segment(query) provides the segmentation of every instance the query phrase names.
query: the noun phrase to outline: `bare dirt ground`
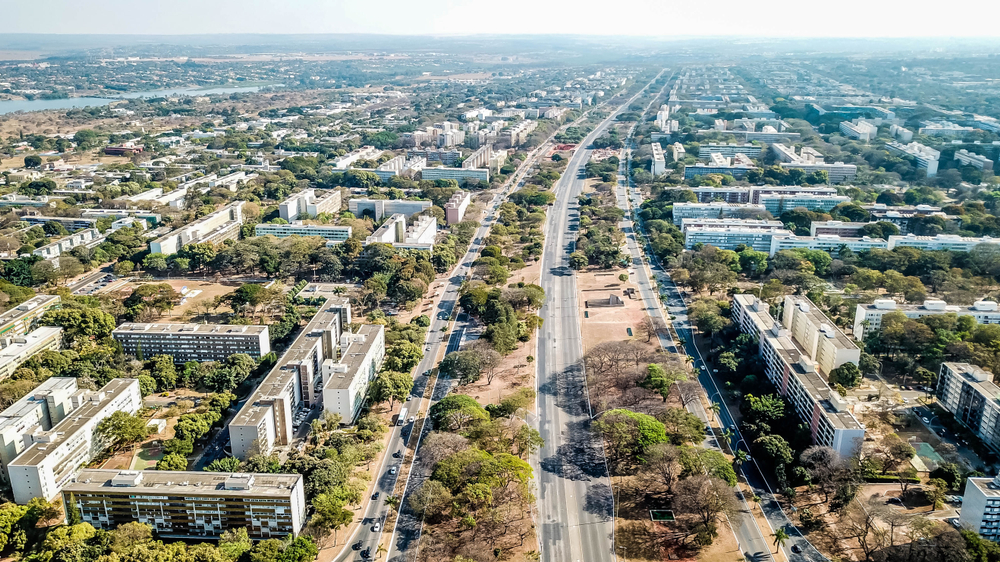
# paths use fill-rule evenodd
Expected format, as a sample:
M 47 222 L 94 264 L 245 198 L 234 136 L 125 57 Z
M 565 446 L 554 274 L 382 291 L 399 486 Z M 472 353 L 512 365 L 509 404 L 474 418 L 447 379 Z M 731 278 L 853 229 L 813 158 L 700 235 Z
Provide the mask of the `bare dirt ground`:
M 151 283 L 167 283 L 180 295 L 182 288 L 187 287 L 188 294 L 197 291 L 202 291 L 193 297 L 183 298 L 184 302 L 162 316 L 156 321 L 164 323 L 182 323 L 191 322 L 195 317 L 203 315 L 203 311 L 199 309 L 202 303 L 210 302 L 216 297 L 231 293 L 238 287 L 240 283 L 215 282 L 211 280 L 200 280 L 188 278 L 178 278 L 139 282 L 130 282 L 122 289 L 126 293 L 130 293 L 138 286 Z M 228 306 L 221 306 L 215 311 L 214 316 L 218 316 L 226 312 L 232 312 Z
M 589 268 L 577 274 L 578 304 L 580 308 L 580 314 L 585 352 L 596 344 L 606 341 L 629 339 L 628 329 L 632 328 L 633 336 L 638 337 L 638 325 L 646 315 L 641 297 L 630 298 L 623 292 L 629 288 L 638 288 L 631 280 L 626 282 L 619 281 L 619 275 L 626 270 L 621 269 L 607 270 Z M 587 307 L 586 301 L 607 300 L 611 294 L 623 299 L 625 307 Z M 656 346 L 651 344 L 650 349 L 655 350 Z

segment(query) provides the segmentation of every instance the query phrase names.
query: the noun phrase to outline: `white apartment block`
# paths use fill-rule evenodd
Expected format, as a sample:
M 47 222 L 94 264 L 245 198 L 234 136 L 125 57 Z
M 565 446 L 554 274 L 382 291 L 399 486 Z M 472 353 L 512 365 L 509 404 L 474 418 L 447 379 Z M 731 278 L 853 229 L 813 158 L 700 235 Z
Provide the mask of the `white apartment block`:
M 956 420 L 965 426 L 989 447 L 994 450 L 1000 450 L 1000 389 L 993 382 L 993 374 L 977 366 L 964 363 L 945 362 L 941 366 L 936 390 L 940 405 L 954 416 Z
M 147 359 L 155 355 L 170 355 L 176 363 L 218 361 L 225 361 L 231 354 L 244 353 L 255 359 L 259 359 L 271 351 L 268 326 L 248 325 L 142 323 L 124 323 L 111 332 L 114 339 L 121 344 L 126 354 L 138 357 L 141 349 L 142 356 Z
M 945 121 L 935 122 L 926 121 L 922 123 L 923 126 L 918 130 L 919 134 L 940 137 L 947 137 L 964 136 L 971 133 L 975 130 L 973 127 L 960 126 L 954 123 Z
M 118 379 L 111 381 L 99 391 L 79 391 L 70 398 L 73 408 L 69 415 L 49 430 L 24 435 L 27 447 L 7 465 L 15 502 L 25 504 L 37 496 L 51 502 L 61 490 L 91 459 L 105 448 L 106 444 L 96 439 L 95 431 L 99 423 L 117 411 L 136 413 L 142 406 L 138 379 Z
M 700 163 L 685 166 L 684 175 L 685 179 L 689 179 L 700 175 L 715 174 L 730 175 L 737 179 L 743 179 L 750 170 L 757 169 L 752 160 L 742 153 L 738 153 L 732 158 L 727 158 L 717 153 L 711 153 L 708 163 Z
M 525 143 L 531 132 L 533 132 L 537 127 L 537 122 L 532 120 L 525 120 L 514 125 L 509 132 L 510 144 L 512 147 Z
M 299 296 L 326 299 L 317 312 L 229 424 L 229 432 L 234 456 L 244 460 L 254 447 L 268 454 L 276 447 L 290 445 L 294 436 L 294 413 L 304 407 L 312 407 L 322 402 L 322 365 L 327 358 L 337 358 L 338 342 L 347 325 L 351 323 L 351 311 L 349 299 L 332 294 L 333 286 L 309 284 Z
M 985 539 L 992 541 L 1000 541 L 1000 476 L 992 478 L 982 477 L 972 477 L 967 479 L 964 492 L 961 511 L 959 519 L 961 527 L 973 530 Z
M 25 335 L 14 336 L 9 339 L 10 343 L 0 350 L 0 380 L 6 379 L 13 375 L 17 368 L 31 357 L 45 350 L 60 350 L 62 341 L 62 328 L 56 327 L 40 327 Z
M 676 142 L 671 145 L 671 149 L 672 155 L 674 162 L 679 162 L 683 160 L 686 156 L 686 152 L 683 146 L 680 142 Z
M 758 158 L 762 156 L 764 148 L 762 145 L 757 145 L 750 143 L 701 143 L 699 147 L 698 157 L 704 159 L 710 158 L 712 154 L 716 153 L 720 154 L 724 157 L 731 158 L 738 154 L 742 154 L 750 158 Z
M 104 238 L 97 229 L 85 229 L 69 235 L 57 241 L 35 249 L 31 254 L 47 259 L 58 258 L 61 254 L 69 252 L 72 249 L 79 246 L 86 246 L 96 241 L 99 243 Z
M 421 170 L 421 180 L 432 180 L 449 179 L 456 180 L 461 186 L 473 180 L 488 184 L 490 175 L 489 169 L 483 168 L 454 168 L 439 166 L 435 167 L 426 167 Z
M 192 223 L 167 234 L 162 237 L 150 242 L 150 253 L 174 254 L 187 244 L 204 243 L 208 242 L 217 244 L 229 239 L 238 239 L 243 221 L 242 210 L 245 202 L 237 201 Z
M 772 151 L 782 167 L 800 169 L 807 174 L 819 171 L 826 171 L 830 183 L 839 183 L 852 180 L 856 176 L 857 168 L 855 164 L 846 164 L 842 162 L 826 163 L 822 154 L 812 148 L 803 147 L 797 155 L 793 148 L 779 143 L 771 144 Z
M 771 245 L 768 251 L 771 256 L 782 250 L 804 249 L 825 251 L 836 257 L 842 248 L 846 248 L 856 252 L 866 251 L 874 249 L 884 249 L 888 246 L 886 240 L 866 236 L 862 237 L 843 237 L 836 235 L 799 236 L 790 233 L 784 236 L 775 236 L 771 241 Z
M 459 191 L 454 193 L 444 207 L 447 225 L 453 225 L 461 222 L 471 201 L 471 192 Z
M 157 226 L 161 221 L 161 215 L 156 213 L 151 212 L 138 209 L 84 209 L 81 214 L 83 218 L 91 219 L 110 218 L 120 219 L 130 217 L 142 219 L 146 221 L 151 226 Z
M 67 521 L 76 520 L 90 524 L 97 529 L 112 530 L 123 524 L 136 522 L 148 525 L 162 538 L 220 537 L 225 531 L 244 528 L 252 540 L 283 539 L 288 535 L 297 536 L 305 524 L 306 512 L 303 475 L 297 474 L 257 474 L 144 470 L 140 471 L 85 469 L 63 489 L 63 503 Z
M 318 236 L 328 241 L 328 246 L 348 240 L 352 235 L 352 227 L 332 225 L 318 225 L 304 224 L 300 221 L 296 221 L 291 224 L 280 224 L 262 223 L 255 225 L 255 236 L 274 236 L 278 238 L 284 238 L 292 236 Z
M 37 432 L 49 431 L 55 425 L 62 421 L 74 408 L 71 398 L 78 389 L 77 385 L 78 379 L 74 377 L 51 377 L 43 382 L 36 388 L 0 413 L 0 464 L 3 468 L 0 473 L 5 482 L 10 482 L 6 467 L 31 443 L 26 443 L 24 436 Z
M 970 165 L 984 171 L 993 171 L 993 161 L 981 155 L 969 152 L 967 149 L 959 149 L 954 156 L 954 160 L 961 162 L 964 165 Z
M 322 365 L 323 391 L 323 405 L 325 410 L 339 415 L 347 423 L 352 423 L 357 417 L 365 402 L 369 385 L 379 371 L 384 360 L 385 354 L 384 327 L 380 325 L 362 325 L 356 333 L 345 333 L 340 336 L 340 359 L 326 358 Z
M 345 170 L 351 167 L 357 160 L 375 160 L 381 155 L 383 151 L 372 146 L 367 145 L 339 157 L 333 159 L 331 163 L 334 169 Z
M 461 151 L 456 149 L 432 149 L 408 150 L 408 156 L 412 159 L 417 158 L 421 158 L 425 159 L 425 164 L 431 162 L 440 162 L 446 166 L 453 166 L 461 159 L 462 155 Z
M 390 200 L 374 199 L 357 198 L 348 200 L 348 205 L 349 211 L 357 217 L 361 217 L 366 214 L 370 215 L 375 221 L 381 220 L 384 215 L 403 214 L 409 216 L 419 213 L 431 207 L 433 202 L 422 200 Z
M 691 228 L 716 228 L 732 226 L 747 229 L 753 229 L 765 231 L 769 231 L 778 228 L 784 228 L 784 224 L 776 220 L 738 219 L 700 218 L 686 218 L 681 221 L 680 229 L 684 234 Z
M 846 222 L 838 220 L 831 220 L 829 221 L 812 221 L 810 225 L 810 236 L 830 235 L 834 235 L 847 238 L 857 238 L 862 228 L 873 223 L 863 222 Z
M 749 247 L 756 251 L 769 252 L 775 237 L 787 236 L 793 234 L 782 226 L 765 230 L 738 226 L 722 226 L 706 227 L 690 227 L 685 230 L 685 248 L 691 250 L 698 244 L 710 245 L 720 249 L 729 250 L 734 250 L 741 244 Z
M 992 301 L 977 301 L 971 306 L 948 305 L 945 301 L 934 299 L 925 300 L 922 304 L 900 304 L 890 299 L 876 299 L 872 304 L 857 304 L 853 329 L 854 338 L 862 340 L 873 333 L 880 331 L 883 317 L 890 312 L 902 312 L 907 318 L 915 319 L 927 316 L 953 313 L 959 316 L 971 316 L 980 324 L 1000 324 L 1000 310 L 997 303 Z
M 680 187 L 674 189 L 680 189 L 689 190 L 694 193 L 699 203 L 719 202 L 732 203 L 737 204 L 750 202 L 751 188 L 737 187 L 696 187 L 692 188 Z
M 650 171 L 652 175 L 656 176 L 664 174 L 666 169 L 666 164 L 662 146 L 657 142 L 653 142 L 651 145 L 652 158 Z
M 805 208 L 812 211 L 828 211 L 840 204 L 850 202 L 851 198 L 846 196 L 821 194 L 821 195 L 804 193 L 786 194 L 773 193 L 771 194 L 762 194 L 757 198 L 759 203 L 764 206 L 766 210 L 775 216 L 780 216 L 783 212 L 798 208 Z
M 279 205 L 279 216 L 290 223 L 302 217 L 314 218 L 322 213 L 339 214 L 342 204 L 342 193 L 338 190 L 332 190 L 317 200 L 314 189 L 308 189 L 298 194 L 291 196 Z
M 842 121 L 839 126 L 841 133 L 850 138 L 867 142 L 869 142 L 877 136 L 878 126 L 862 119 L 856 119 L 853 121 Z
M 750 218 L 764 214 L 766 210 L 763 205 L 745 204 L 734 204 L 721 202 L 701 203 L 675 202 L 672 211 L 674 224 L 680 226 L 683 220 L 689 218 Z
M 426 166 L 426 159 L 421 157 L 408 157 L 401 155 L 395 157 L 373 169 L 367 169 L 361 170 L 374 173 L 384 182 L 389 180 L 395 176 L 412 177 L 424 167 Z
M 0 348 L 10 346 L 16 338 L 30 332 L 36 319 L 40 318 L 48 310 L 59 307 L 62 299 L 57 295 L 38 295 L 5 312 L 0 315 Z
M 890 236 L 888 242 L 888 249 L 893 249 L 897 247 L 914 247 L 925 251 L 942 250 L 967 252 L 981 244 L 1000 245 L 1000 238 L 982 237 L 962 237 L 957 235 L 943 234 L 932 236 L 918 236 L 912 234 Z
M 894 125 L 890 125 L 889 132 L 891 136 L 895 138 L 904 143 L 908 143 L 912 141 L 913 136 L 913 132 L 906 128 L 898 125 L 892 124 Z
M 752 295 L 740 294 L 734 296 L 732 316 L 742 330 L 759 338 L 760 353 L 765 365 L 766 375 L 780 393 L 790 401 L 799 419 L 809 426 L 813 443 L 830 447 L 844 457 L 854 456 L 864 440 L 864 427 L 854 416 L 847 401 L 827 384 L 830 370 L 849 362 L 857 363 L 861 351 L 807 298 L 789 296 L 785 298 L 782 322 L 778 323 L 770 316 L 767 305 Z
M 485 168 L 489 167 L 492 154 L 492 145 L 486 145 L 479 148 L 463 161 L 461 167 L 464 168 Z
M 760 186 L 750 188 L 750 202 L 757 204 L 761 203 L 761 197 L 768 195 L 779 195 L 789 197 L 807 196 L 836 195 L 838 194 L 837 188 L 826 186 Z
M 935 177 L 937 173 L 940 155 L 940 152 L 917 142 L 911 142 L 905 145 L 898 142 L 889 142 L 885 147 L 888 152 L 909 157 L 915 160 L 918 169 L 925 169 L 927 177 Z
M 437 234 L 437 220 L 432 216 L 418 216 L 408 228 L 406 224 L 406 216 L 400 213 L 391 216 L 371 235 L 366 238 L 364 245 L 375 243 L 383 243 L 390 244 L 399 249 L 405 249 L 432 250 Z

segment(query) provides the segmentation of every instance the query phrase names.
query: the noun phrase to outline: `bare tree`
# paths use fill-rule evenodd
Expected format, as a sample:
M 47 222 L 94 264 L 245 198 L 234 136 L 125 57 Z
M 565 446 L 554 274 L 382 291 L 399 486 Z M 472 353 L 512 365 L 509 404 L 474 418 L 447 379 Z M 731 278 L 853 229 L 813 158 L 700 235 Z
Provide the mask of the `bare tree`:
M 733 518 L 739 511 L 739 506 L 736 500 L 733 489 L 724 481 L 718 478 L 699 474 L 680 481 L 677 486 L 675 503 L 680 510 L 697 516 L 705 527 L 709 527 L 722 515 Z
M 808 472 L 812 483 L 820 489 L 824 495 L 824 502 L 829 502 L 831 493 L 835 492 L 838 482 L 838 473 L 841 464 L 841 460 L 837 452 L 833 448 L 822 446 L 813 446 L 806 449 L 800 456 L 800 463 Z
M 680 398 L 683 406 L 686 407 L 692 403 L 700 399 L 702 392 L 702 388 L 699 382 L 695 380 L 696 381 L 682 381 L 677 383 Z
M 674 445 L 667 443 L 662 443 L 653 446 L 648 449 L 646 455 L 646 463 L 643 470 L 648 474 L 658 479 L 666 486 L 668 493 L 672 491 L 677 477 L 681 469 L 679 462 L 680 456 L 680 449 Z
M 867 561 L 872 559 L 872 554 L 885 546 L 885 535 L 878 522 L 878 514 L 881 501 L 880 497 L 873 497 L 864 502 L 858 501 L 852 502 L 841 514 L 838 527 L 843 534 L 843 538 L 856 539 Z
M 468 439 L 455 433 L 434 431 L 427 435 L 422 442 L 420 449 L 420 454 L 421 458 L 427 465 L 431 466 L 439 462 L 448 456 L 457 452 L 464 450 L 469 447 Z
M 642 319 L 637 327 L 637 331 L 646 337 L 646 343 L 650 343 L 653 338 L 659 336 L 659 328 L 653 318 L 647 315 Z

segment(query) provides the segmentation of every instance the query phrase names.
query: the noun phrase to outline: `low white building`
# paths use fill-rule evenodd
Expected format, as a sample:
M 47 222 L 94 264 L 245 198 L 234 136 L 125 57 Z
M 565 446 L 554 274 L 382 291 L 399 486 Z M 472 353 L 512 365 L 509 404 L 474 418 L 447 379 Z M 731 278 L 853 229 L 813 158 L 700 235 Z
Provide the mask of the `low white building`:
M 437 220 L 432 216 L 418 216 L 408 228 L 406 224 L 406 216 L 400 213 L 393 215 L 384 222 L 382 226 L 371 235 L 367 237 L 364 244 L 383 243 L 390 244 L 399 249 L 407 249 L 432 250 L 437 234 Z
M 980 324 L 1000 324 L 1000 310 L 997 303 L 993 301 L 977 301 L 971 306 L 948 305 L 945 301 L 934 299 L 929 299 L 920 304 L 900 304 L 890 299 L 876 299 L 873 303 L 857 305 L 853 330 L 854 337 L 860 340 L 881 329 L 883 316 L 891 312 L 902 312 L 907 318 L 916 319 L 926 316 L 953 313 L 959 316 L 971 316 Z
M 279 205 L 279 216 L 290 223 L 304 216 L 314 218 L 322 213 L 336 214 L 340 212 L 342 204 L 342 196 L 341 191 L 334 189 L 318 199 L 314 189 L 308 189 L 289 197 Z

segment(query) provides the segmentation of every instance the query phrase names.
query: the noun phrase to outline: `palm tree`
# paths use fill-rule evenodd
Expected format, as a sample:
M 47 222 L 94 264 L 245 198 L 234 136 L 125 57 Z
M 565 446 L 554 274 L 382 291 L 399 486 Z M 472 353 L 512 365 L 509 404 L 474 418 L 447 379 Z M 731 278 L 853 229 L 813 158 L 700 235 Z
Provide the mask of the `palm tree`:
M 719 413 L 721 409 L 721 404 L 717 402 L 712 402 L 710 409 L 713 415 L 713 420 L 715 420 Z
M 733 464 L 734 470 L 738 470 L 740 466 L 748 460 L 748 454 L 743 450 L 737 450 L 734 457 Z
M 783 547 L 786 541 L 790 539 L 790 537 L 784 529 L 779 528 L 771 535 L 774 539 L 774 543 L 776 547 L 776 553 Z
M 387 552 L 386 546 L 385 548 L 384 544 L 380 543 L 377 548 L 376 554 L 377 554 L 376 558 L 380 558 L 382 554 L 383 554 Z

